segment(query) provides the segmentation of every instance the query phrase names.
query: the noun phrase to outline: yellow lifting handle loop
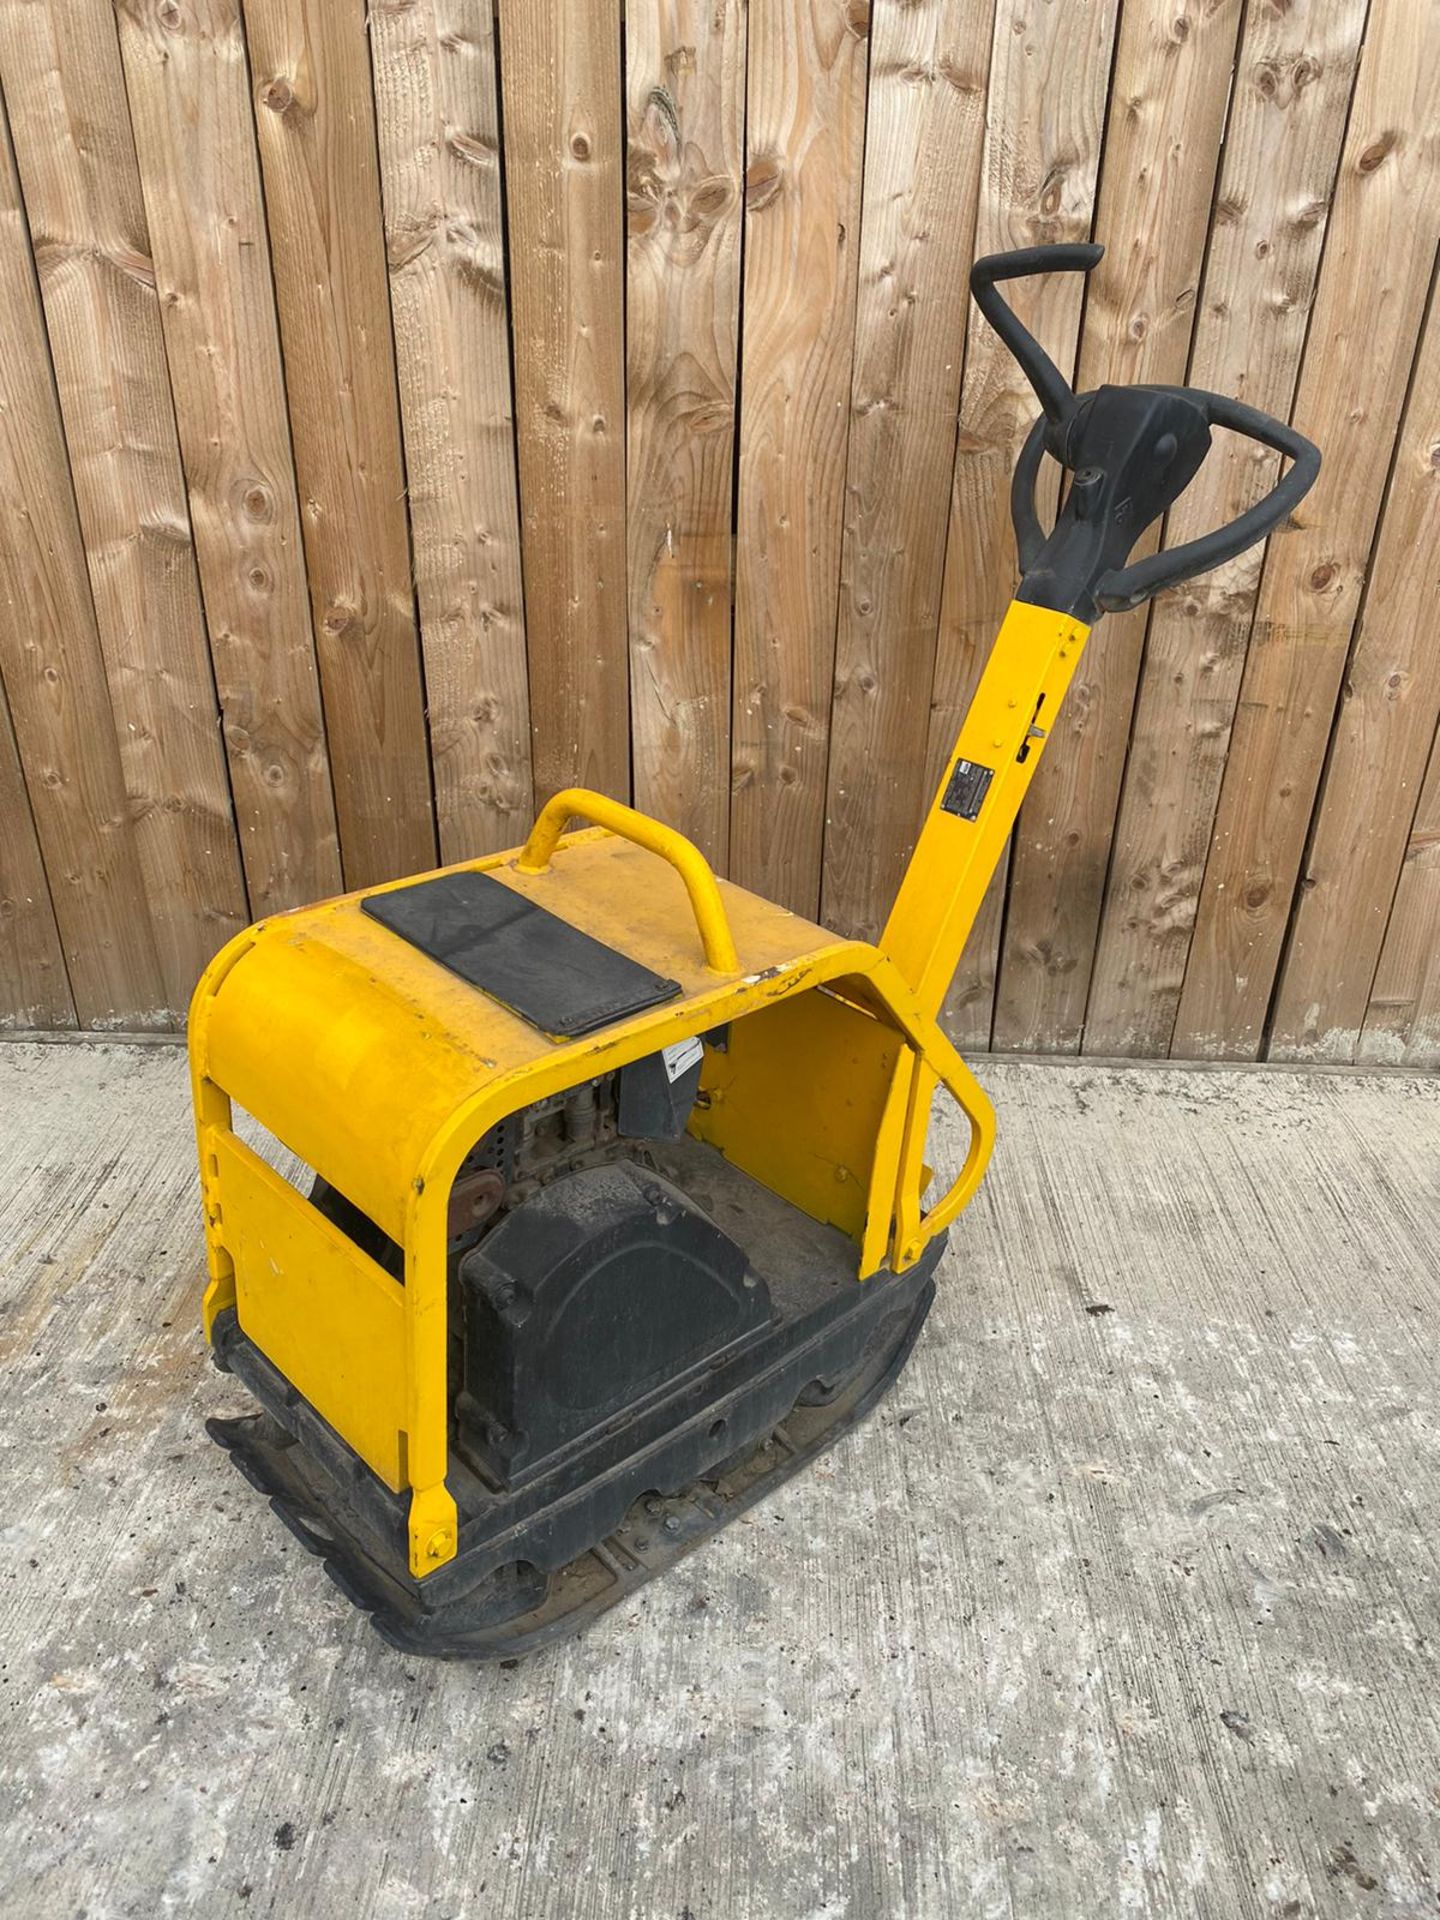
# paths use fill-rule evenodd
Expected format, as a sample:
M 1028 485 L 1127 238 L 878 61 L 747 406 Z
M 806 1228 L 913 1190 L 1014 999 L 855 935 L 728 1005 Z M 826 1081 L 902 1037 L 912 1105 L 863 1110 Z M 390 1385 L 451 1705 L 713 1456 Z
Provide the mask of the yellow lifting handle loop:
M 567 821 L 573 817 L 583 818 L 662 857 L 676 869 L 685 884 L 703 944 L 707 967 L 715 973 L 728 975 L 740 972 L 740 963 L 714 873 L 697 847 L 678 832 L 600 793 L 578 788 L 559 792 L 543 807 L 517 860 L 517 871 L 534 875 L 545 871 Z

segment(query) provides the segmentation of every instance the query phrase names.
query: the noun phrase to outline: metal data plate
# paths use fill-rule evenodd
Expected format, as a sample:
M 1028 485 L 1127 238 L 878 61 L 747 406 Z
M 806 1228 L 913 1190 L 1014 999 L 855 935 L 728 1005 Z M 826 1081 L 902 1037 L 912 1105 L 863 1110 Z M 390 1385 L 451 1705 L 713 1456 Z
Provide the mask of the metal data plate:
M 993 769 L 962 758 L 955 763 L 941 801 L 941 809 L 968 821 L 973 821 L 977 818 L 993 777 Z

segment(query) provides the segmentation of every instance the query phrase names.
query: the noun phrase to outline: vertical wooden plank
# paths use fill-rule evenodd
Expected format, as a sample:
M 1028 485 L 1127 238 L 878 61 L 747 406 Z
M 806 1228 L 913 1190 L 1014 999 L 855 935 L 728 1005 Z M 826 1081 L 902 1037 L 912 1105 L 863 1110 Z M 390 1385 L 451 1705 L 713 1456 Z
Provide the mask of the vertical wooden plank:
M 879 938 L 925 810 L 927 738 L 943 575 L 948 501 L 968 311 L 966 278 L 972 257 L 993 19 L 992 7 L 972 0 L 919 0 L 914 5 L 882 7 L 873 19 L 852 393 L 824 853 L 823 911 L 826 922 L 856 937 Z
M 613 0 L 499 0 L 521 515 L 536 800 L 541 803 L 566 785 L 579 784 L 625 799 L 629 792 L 626 592 L 620 22 Z
M 723 869 L 727 858 L 729 812 L 732 486 L 745 91 L 744 0 L 640 0 L 626 10 L 628 239 L 626 320 L 630 683 L 635 803 L 680 829 Z
M 1266 566 L 1172 1047 L 1178 1056 L 1252 1058 L 1258 1053 L 1388 469 L 1394 436 L 1425 305 L 1440 222 L 1440 145 L 1434 136 L 1434 103 L 1440 95 L 1440 9 L 1396 0 L 1373 0 L 1294 415 L 1296 424 L 1320 445 L 1324 462 L 1318 482 L 1293 519 L 1293 530 L 1274 542 Z
M 1153 607 L 1086 1025 L 1085 1050 L 1104 1055 L 1164 1055 L 1174 1025 L 1263 564 L 1261 548 L 1161 598 Z M 1190 381 L 1287 419 L 1293 402 L 1365 20 L 1366 0 L 1299 0 L 1288 7 L 1254 6 L 1246 18 L 1197 321 Z M 1275 479 L 1279 461 L 1229 434 L 1219 435 L 1201 471 L 1169 516 L 1166 538 L 1173 546 L 1248 510 Z
M 446 861 L 508 847 L 525 835 L 532 804 L 528 699 L 500 167 L 499 119 L 493 19 L 489 0 L 382 0 L 370 13 L 385 220 L 440 847 Z
M 1360 1062 L 1440 1067 L 1440 738 L 1437 734 L 1416 813 L 1407 841 L 1400 874 L 1358 1048 Z
M 128 806 L 55 389 L 7 123 L 0 117 L 0 333 L 6 347 L 0 358 L 0 666 L 79 1018 L 83 1025 L 110 1028 L 163 1028 L 171 1024 Z
M 41 852 L 16 747 L 3 685 L 0 681 L 0 899 L 0 1030 L 74 1028 L 76 1016 Z
M 1034 7 L 1030 0 L 1002 0 L 996 11 L 975 242 L 976 255 L 1032 245 L 1086 240 L 1090 237 L 1118 0 L 1078 0 L 1075 5 Z M 1013 357 L 967 299 L 968 324 L 925 773 L 926 791 L 937 786 L 1018 579 L 1008 492 L 1013 465 L 1039 408 Z M 943 1021 L 959 1045 L 989 1047 L 1007 859 L 998 869 L 947 998 Z M 1062 368 L 1075 363 L 1085 285 L 1079 275 L 1056 275 L 1010 285 L 1006 297 Z M 1039 509 L 1046 524 L 1058 497 L 1057 473 L 1047 465 Z
M 741 413 L 739 431 L 730 870 L 732 877 L 798 912 L 813 915 L 819 904 L 853 342 L 864 141 L 868 10 L 865 0 L 751 0 L 749 24 Z
M 315 659 L 239 0 L 192 0 L 183 9 L 146 0 L 122 0 L 117 10 L 128 95 L 169 360 L 176 419 L 252 913 L 266 915 L 340 889 L 338 843 Z
M 244 7 L 305 543 L 344 873 L 348 886 L 363 886 L 431 865 L 435 849 L 408 537 L 370 76 L 363 0 L 245 0 Z
M 1354 648 L 1348 667 L 1271 1024 L 1270 1059 L 1350 1059 L 1363 1026 L 1400 868 L 1440 713 L 1440 426 L 1440 303 L 1432 302 L 1398 444 Z
M 1079 366 L 1079 389 L 1115 382 L 1183 382 L 1240 18 L 1240 0 L 1184 0 L 1172 9 L 1133 7 L 1122 10 L 1102 166 L 1097 233 L 1108 253 L 1091 278 Z M 1017 827 L 994 1030 L 996 1047 L 1078 1051 L 1147 618 L 1146 610 L 1105 619 L 1086 651 L 1059 735 L 1051 741 Z M 1134 552 L 1153 550 L 1153 533 Z
M 0 65 L 34 252 L 130 809 L 168 1005 L 179 1014 L 212 953 L 246 921 L 246 904 L 174 420 L 153 270 L 112 8 L 103 0 L 56 0 L 44 6 L 6 0 L 0 6 Z

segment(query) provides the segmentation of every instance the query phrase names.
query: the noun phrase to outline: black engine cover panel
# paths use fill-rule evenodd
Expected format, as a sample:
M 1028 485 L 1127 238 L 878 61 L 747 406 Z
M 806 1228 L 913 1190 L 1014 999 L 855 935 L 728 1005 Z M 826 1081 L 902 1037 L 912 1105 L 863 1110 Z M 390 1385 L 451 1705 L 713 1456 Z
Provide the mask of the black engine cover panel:
M 463 1379 L 457 1410 L 460 1443 L 505 1487 L 519 1486 L 569 1444 L 609 1422 L 635 1416 L 657 1389 L 674 1390 L 690 1374 L 763 1333 L 772 1320 L 769 1291 L 738 1245 L 679 1188 L 656 1172 L 624 1160 L 557 1178 L 502 1220 L 460 1266 Z

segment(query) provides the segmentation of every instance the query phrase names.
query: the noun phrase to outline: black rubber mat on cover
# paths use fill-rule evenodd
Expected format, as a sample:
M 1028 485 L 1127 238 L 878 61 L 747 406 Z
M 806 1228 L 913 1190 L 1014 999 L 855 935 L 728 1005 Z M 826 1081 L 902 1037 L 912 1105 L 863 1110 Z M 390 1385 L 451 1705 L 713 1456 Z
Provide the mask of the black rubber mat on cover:
M 363 910 L 399 936 L 547 1034 L 568 1038 L 582 1035 L 679 995 L 681 985 L 635 962 L 484 873 L 469 871 L 446 874 L 361 900 Z

